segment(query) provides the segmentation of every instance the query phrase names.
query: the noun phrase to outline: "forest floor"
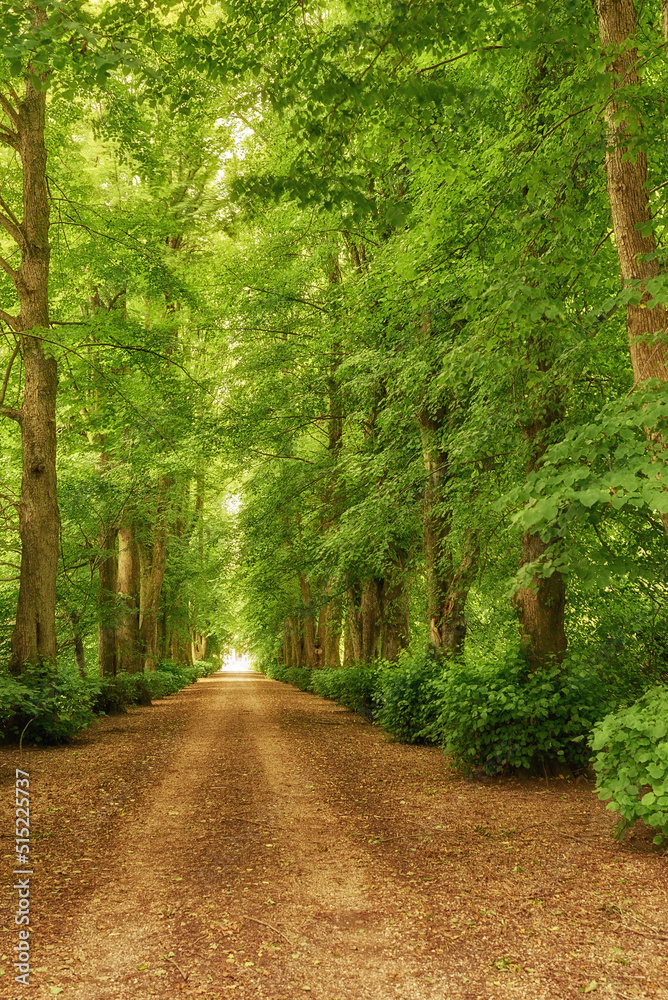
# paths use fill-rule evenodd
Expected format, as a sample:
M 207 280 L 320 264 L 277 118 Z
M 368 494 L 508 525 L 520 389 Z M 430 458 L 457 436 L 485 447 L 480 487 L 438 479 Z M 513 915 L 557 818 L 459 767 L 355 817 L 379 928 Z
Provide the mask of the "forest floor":
M 668 859 L 651 846 L 651 833 L 638 828 L 621 846 L 610 837 L 614 821 L 584 779 L 469 781 L 456 773 L 439 750 L 391 744 L 381 731 L 331 703 L 252 673 L 217 674 L 153 706 L 98 721 L 70 746 L 52 749 L 24 748 L 22 766 L 29 771 L 32 795 L 31 976 L 28 988 L 13 982 L 16 892 L 12 887 L 15 747 L 0 749 L 4 863 L 0 998 L 53 997 L 99 1000 L 194 997 L 338 1000 L 568 1000 L 588 992 L 600 997 L 668 998 Z

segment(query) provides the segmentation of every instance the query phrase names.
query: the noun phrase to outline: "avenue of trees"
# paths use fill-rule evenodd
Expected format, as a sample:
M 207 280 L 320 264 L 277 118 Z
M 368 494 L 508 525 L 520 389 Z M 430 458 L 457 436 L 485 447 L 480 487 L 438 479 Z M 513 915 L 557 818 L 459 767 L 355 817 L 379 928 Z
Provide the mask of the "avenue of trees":
M 33 662 L 72 664 L 107 675 L 152 670 L 162 658 L 186 664 L 240 641 L 266 666 L 320 670 L 418 655 L 441 666 L 519 652 L 529 678 L 575 661 L 631 700 L 665 677 L 668 663 L 666 432 L 668 362 L 665 224 L 668 193 L 668 5 L 627 1 L 377 0 L 102 3 L 3 0 L 0 63 L 0 262 L 2 501 L 1 655 L 6 670 L 18 677 Z

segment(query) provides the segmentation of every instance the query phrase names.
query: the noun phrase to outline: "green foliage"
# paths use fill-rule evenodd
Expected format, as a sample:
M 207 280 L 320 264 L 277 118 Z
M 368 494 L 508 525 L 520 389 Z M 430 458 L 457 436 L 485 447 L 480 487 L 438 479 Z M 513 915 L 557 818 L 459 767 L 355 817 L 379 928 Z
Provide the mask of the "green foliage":
M 129 706 L 147 706 L 151 705 L 152 694 L 150 685 L 147 680 L 147 675 L 143 673 L 129 674 L 123 673 L 111 678 L 102 678 L 94 688 L 95 693 L 92 704 L 93 711 L 97 714 L 124 714 Z
M 453 662 L 441 682 L 441 708 L 437 722 L 427 735 L 444 745 L 458 763 L 466 768 L 483 768 L 489 775 L 511 768 L 523 768 L 535 771 L 556 761 L 575 770 L 585 767 L 589 758 L 586 739 L 593 726 L 609 708 L 606 692 L 594 668 L 572 659 L 531 675 L 520 651 L 511 649 L 496 657 L 489 657 L 474 663 Z
M 597 787 L 599 798 L 609 801 L 607 809 L 619 812 L 621 819 L 615 834 L 620 840 L 629 828 L 639 820 L 658 830 L 653 843 L 660 844 L 668 840 L 668 687 L 658 686 L 653 688 L 631 706 L 606 716 L 595 728 L 590 739 L 590 747 L 596 754 L 593 766 L 597 773 Z
M 379 706 L 375 714 L 375 720 L 398 741 L 410 744 L 425 742 L 434 730 L 441 710 L 440 693 L 443 667 L 430 656 L 423 654 L 404 655 L 397 666 L 389 666 L 378 671 L 376 687 L 376 696 Z
M 378 706 L 377 699 L 377 681 L 382 668 L 375 664 L 370 665 L 356 665 L 343 668 L 312 671 L 312 691 L 322 697 L 333 700 L 344 707 L 356 712 L 371 720 Z
M 54 744 L 69 741 L 78 731 L 93 722 L 92 698 L 93 694 L 88 683 L 77 674 L 69 671 L 58 672 L 54 667 L 47 665 L 27 665 L 18 684 L 11 678 L 2 676 L 0 688 L 3 692 L 0 724 L 6 737 L 17 742 L 25 728 L 24 742 L 40 744 Z
M 290 667 L 285 670 L 283 681 L 296 687 L 302 691 L 307 691 L 311 690 L 312 675 L 312 671 L 306 668 L 296 667 Z

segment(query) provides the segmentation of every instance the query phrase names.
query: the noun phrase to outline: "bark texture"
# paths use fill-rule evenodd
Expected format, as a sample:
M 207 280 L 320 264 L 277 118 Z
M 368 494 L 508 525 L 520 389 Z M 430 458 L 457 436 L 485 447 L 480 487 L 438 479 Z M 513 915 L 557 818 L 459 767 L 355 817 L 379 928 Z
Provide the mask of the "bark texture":
M 49 256 L 49 203 L 46 182 L 47 153 L 44 139 L 46 94 L 27 79 L 23 98 L 12 104 L 1 94 L 0 103 L 9 123 L 0 136 L 0 141 L 14 149 L 21 160 L 23 220 L 19 220 L 3 201 L 0 222 L 19 246 L 21 257 L 19 268 L 15 271 L 4 259 L 1 266 L 12 277 L 21 307 L 17 318 L 1 312 L 1 318 L 16 332 L 23 360 L 25 385 L 21 411 L 1 406 L 0 413 L 19 421 L 23 451 L 20 515 L 21 560 L 17 616 L 11 644 L 10 671 L 18 675 L 26 662 L 56 662 L 55 612 L 59 527 L 56 485 L 56 435 L 55 416 L 57 381 L 56 360 L 46 355 L 39 333 L 49 327 L 48 292 Z M 36 19 L 37 26 L 44 17 L 40 12 Z
M 111 526 L 100 536 L 99 543 L 102 552 L 99 564 L 98 605 L 98 659 L 100 675 L 104 677 L 116 676 L 117 671 L 115 598 L 117 581 L 117 565 L 115 548 L 116 532 Z
M 131 673 L 139 672 L 142 668 L 139 623 L 139 588 L 140 578 L 139 553 L 134 534 L 134 524 L 128 523 L 118 529 L 118 566 L 116 588 L 120 599 L 119 616 L 116 632 L 119 671 Z
M 605 47 L 621 47 L 622 51 L 611 62 L 609 69 L 614 98 L 608 102 L 605 113 L 607 128 L 607 148 L 605 160 L 608 194 L 622 280 L 625 285 L 637 285 L 643 292 L 641 303 L 627 306 L 627 325 L 631 358 L 636 385 L 651 378 L 668 379 L 668 345 L 664 336 L 652 344 L 653 335 L 666 330 L 666 311 L 662 304 L 648 310 L 645 305 L 650 296 L 644 289 L 644 281 L 661 273 L 658 259 L 646 260 L 643 256 L 653 254 L 656 249 L 654 234 L 643 236 L 639 229 L 652 219 L 649 203 L 647 158 L 643 151 L 634 151 L 632 144 L 642 135 L 642 122 L 638 112 L 632 105 L 631 95 L 640 82 L 637 71 L 638 53 L 633 44 L 637 30 L 636 12 L 633 0 L 595 0 L 601 41 Z M 664 1 L 662 8 L 664 32 L 668 40 L 668 7 Z
M 162 477 L 158 485 L 158 494 L 152 544 L 138 541 L 140 564 L 140 620 L 139 627 L 144 669 L 150 671 L 155 670 L 159 656 L 158 614 L 162 589 L 166 568 L 168 534 L 167 525 L 168 503 L 168 492 L 173 484 L 170 479 Z M 166 627 L 163 626 L 163 638 L 166 638 Z
M 530 669 L 534 671 L 555 661 L 562 662 L 567 646 L 565 627 L 566 585 L 563 575 L 555 570 L 549 578 L 536 573 L 528 586 L 520 587 L 512 600 L 517 613 L 520 630 L 520 640 Z M 527 350 L 527 369 L 532 380 L 537 372 L 541 373 L 538 384 L 527 389 L 525 402 L 529 418 L 520 422 L 522 433 L 528 445 L 527 476 L 539 467 L 547 449 L 554 439 L 560 437 L 564 412 L 563 393 L 554 382 L 551 338 L 540 333 L 530 340 Z M 534 562 L 544 562 L 550 548 L 557 540 L 556 536 L 546 542 L 538 532 L 527 531 L 522 537 L 521 567 Z
M 427 572 L 428 613 L 430 640 L 435 649 L 448 656 L 460 656 L 463 652 L 467 629 L 465 609 L 469 591 L 477 570 L 477 545 L 471 532 L 467 535 L 459 564 L 456 568 L 450 539 L 452 524 L 452 507 L 447 502 L 449 463 L 447 451 L 441 445 L 442 428 L 448 414 L 444 408 L 431 412 L 425 406 L 420 414 L 420 426 L 424 467 L 426 472 L 423 514 L 423 538 Z

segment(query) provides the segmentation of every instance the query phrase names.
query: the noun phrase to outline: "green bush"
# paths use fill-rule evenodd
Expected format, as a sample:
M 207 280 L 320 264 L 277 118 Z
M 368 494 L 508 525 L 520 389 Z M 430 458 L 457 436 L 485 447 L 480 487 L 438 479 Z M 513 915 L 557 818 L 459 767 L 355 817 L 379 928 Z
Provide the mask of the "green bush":
M 455 662 L 449 667 L 440 684 L 441 709 L 436 724 L 424 734 L 443 744 L 459 764 L 469 768 L 481 767 L 490 775 L 509 768 L 525 768 L 535 772 L 554 761 L 578 771 L 588 764 L 587 738 L 592 728 L 610 709 L 606 693 L 594 669 L 574 660 L 531 674 L 520 651 L 508 650 L 504 655 L 484 660 L 476 665 Z
M 397 666 L 390 665 L 378 671 L 376 685 L 376 696 L 379 706 L 375 714 L 375 720 L 398 741 L 410 744 L 421 743 L 433 738 L 441 710 L 441 683 L 444 667 L 424 653 L 404 656 Z
M 192 669 L 196 671 L 198 677 L 202 677 L 209 676 L 216 672 L 220 669 L 220 663 L 210 660 L 193 661 Z
M 2 730 L 7 738 L 18 741 L 25 728 L 24 740 L 31 743 L 44 744 L 54 744 L 67 741 L 95 719 L 91 704 L 93 693 L 88 683 L 76 673 L 68 671 L 58 673 L 55 667 L 47 664 L 29 664 L 24 668 L 18 684 L 10 677 L 3 677 L 1 686 L 5 693 L 2 702 Z
M 593 767 L 597 773 L 597 788 L 599 797 L 603 800 L 610 799 L 607 808 L 619 812 L 621 819 L 615 834 L 620 840 L 626 831 L 639 819 L 658 830 L 653 842 L 659 844 L 668 839 L 668 688 L 656 686 L 628 708 L 606 716 L 595 728 L 590 740 L 590 746 L 596 754 Z
M 348 709 L 359 713 L 370 720 L 377 708 L 376 683 L 379 669 L 378 665 L 356 665 L 351 667 L 314 670 L 311 676 L 311 690 L 322 697 L 328 698 Z
M 260 671 L 269 679 L 285 682 L 286 672 L 289 669 L 284 665 L 280 664 L 275 661 L 271 660 L 260 665 Z
M 94 713 L 112 715 L 125 713 L 129 703 L 124 689 L 115 676 L 111 678 L 103 678 L 98 682 L 91 683 L 92 700 L 91 706 Z
M 10 722 L 23 705 L 26 697 L 30 694 L 27 686 L 21 683 L 11 675 L 0 675 L 0 735 L 4 737 Z
M 173 683 L 179 684 L 174 690 L 178 690 L 195 682 L 198 678 L 203 675 L 197 667 L 177 663 L 171 660 L 163 660 L 157 664 L 156 672 L 168 676 L 173 679 Z
M 297 667 L 288 667 L 284 673 L 284 682 L 295 686 L 302 691 L 309 691 L 311 688 L 311 681 L 312 671 L 307 668 Z

